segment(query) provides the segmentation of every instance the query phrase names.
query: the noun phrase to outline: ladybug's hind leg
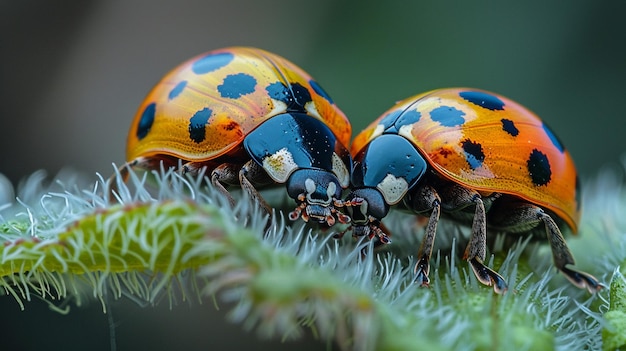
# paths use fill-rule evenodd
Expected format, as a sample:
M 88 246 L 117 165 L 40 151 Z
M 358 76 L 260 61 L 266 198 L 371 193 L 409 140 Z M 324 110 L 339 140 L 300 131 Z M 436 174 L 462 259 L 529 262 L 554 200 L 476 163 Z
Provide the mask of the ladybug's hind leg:
M 495 226 L 527 229 L 534 227 L 542 222 L 545 226 L 548 241 L 550 245 L 553 256 L 553 260 L 556 268 L 560 270 L 571 283 L 580 288 L 586 288 L 590 293 L 594 293 L 600 290 L 603 286 L 594 276 L 574 268 L 575 262 L 572 254 L 559 228 L 551 216 L 541 208 L 532 204 L 520 203 L 508 211 L 506 216 L 501 219 L 504 223 L 494 223 Z

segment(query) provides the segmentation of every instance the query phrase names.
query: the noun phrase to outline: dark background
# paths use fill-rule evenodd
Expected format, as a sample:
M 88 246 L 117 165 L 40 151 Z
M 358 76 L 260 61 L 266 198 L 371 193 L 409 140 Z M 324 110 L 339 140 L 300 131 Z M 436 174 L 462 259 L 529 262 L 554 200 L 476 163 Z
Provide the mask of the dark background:
M 46 169 L 51 175 L 68 166 L 93 176 L 96 171 L 108 176 L 112 170 L 111 162 L 123 163 L 127 128 L 141 100 L 164 73 L 193 55 L 223 46 L 246 45 L 264 48 L 292 60 L 315 77 L 351 119 L 355 134 L 397 100 L 434 88 L 454 86 L 470 86 L 495 91 L 526 105 L 548 122 L 572 153 L 584 181 L 595 175 L 602 166 L 617 164 L 625 149 L 624 99 L 626 76 L 626 1 L 585 1 L 551 2 L 532 0 L 506 4 L 479 0 L 455 3 L 428 1 L 313 1 L 277 0 L 255 1 L 85 1 L 46 2 L 0 0 L 0 172 L 15 183 L 37 169 Z M 120 349 L 207 349 L 209 344 L 218 349 L 235 342 L 254 349 L 281 344 L 257 344 L 256 338 L 229 333 L 209 300 L 203 305 L 150 308 L 141 308 L 128 301 L 114 304 Z M 16 343 L 23 349 L 109 349 L 107 320 L 98 303 L 75 309 L 66 317 L 47 310 L 45 304 L 31 301 L 22 313 L 10 296 L 0 298 L 3 323 L 1 344 Z

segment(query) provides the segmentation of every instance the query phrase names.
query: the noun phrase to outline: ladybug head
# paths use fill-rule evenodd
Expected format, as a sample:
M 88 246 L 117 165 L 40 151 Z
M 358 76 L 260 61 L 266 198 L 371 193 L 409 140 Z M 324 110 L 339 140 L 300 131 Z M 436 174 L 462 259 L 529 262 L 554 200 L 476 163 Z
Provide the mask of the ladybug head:
M 287 189 L 289 196 L 295 199 L 298 204 L 294 211 L 290 212 L 289 217 L 292 221 L 301 217 L 304 221 L 312 219 L 319 223 L 322 223 L 330 226 L 334 225 L 337 219 L 341 223 L 348 223 L 351 218 L 336 210 L 336 206 L 341 207 L 343 202 L 340 199 L 342 189 L 336 176 L 328 171 L 313 169 L 298 169 L 289 178 L 287 182 Z
M 367 236 L 371 239 L 375 237 L 383 244 L 391 242 L 388 236 L 382 229 L 380 219 L 386 216 L 389 210 L 389 206 L 380 191 L 374 188 L 359 188 L 352 191 L 346 198 L 344 203 L 350 215 L 353 233 L 354 237 Z

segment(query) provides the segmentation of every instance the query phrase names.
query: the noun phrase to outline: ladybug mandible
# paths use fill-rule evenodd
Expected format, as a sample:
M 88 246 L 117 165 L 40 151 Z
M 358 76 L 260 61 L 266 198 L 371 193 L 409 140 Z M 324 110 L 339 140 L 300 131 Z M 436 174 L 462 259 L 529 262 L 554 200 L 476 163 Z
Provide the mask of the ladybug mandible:
M 373 122 L 355 138 L 351 147 L 354 163 L 351 179 L 351 192 L 347 197 L 354 235 L 366 235 L 383 243 L 390 241 L 381 222 L 393 204 L 429 218 L 415 268 L 415 282 L 425 286 L 429 284 L 429 265 L 440 212 L 461 223 L 471 223 L 471 235 L 464 254 L 478 280 L 485 285 L 493 285 L 495 291 L 501 293 L 507 290 L 506 280 L 485 264 L 487 227 L 503 232 L 547 235 L 556 267 L 576 286 L 595 292 L 603 287 L 596 278 L 574 268 L 574 259 L 558 227 L 564 223 L 576 232 L 580 216 L 580 196 L 577 174 L 571 156 L 553 132 L 534 114 L 514 101 L 496 94 L 474 89 L 452 88 L 431 91 L 411 97 L 398 103 Z
M 348 186 L 352 160 L 347 148 L 351 134 L 351 126 L 344 114 L 334 103 L 327 93 L 304 71 L 284 58 L 260 49 L 243 47 L 232 47 L 212 51 L 195 57 L 181 64 L 162 78 L 143 101 L 132 123 L 127 140 L 127 163 L 120 170 L 126 176 L 128 167 L 144 169 L 156 169 L 162 164 L 167 167 L 177 167 L 182 164 L 182 172 L 196 173 L 205 166 L 210 173 L 211 184 L 234 204 L 232 196 L 225 188 L 229 185 L 239 185 L 270 214 L 271 210 L 255 187 L 270 184 L 285 184 L 289 195 L 297 201 L 297 207 L 289 215 L 291 219 L 313 220 L 331 226 L 335 223 L 335 218 L 344 223 L 349 221 L 348 217 L 335 209 L 335 205 L 341 205 L 341 191 Z

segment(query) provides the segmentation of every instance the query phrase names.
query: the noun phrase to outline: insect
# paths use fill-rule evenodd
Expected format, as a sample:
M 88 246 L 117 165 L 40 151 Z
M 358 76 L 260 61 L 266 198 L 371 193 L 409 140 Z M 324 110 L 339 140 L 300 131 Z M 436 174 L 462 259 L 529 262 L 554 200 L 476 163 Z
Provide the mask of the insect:
M 507 283 L 498 273 L 485 265 L 487 227 L 501 232 L 547 235 L 556 267 L 575 285 L 593 292 L 600 290 L 602 286 L 595 277 L 574 268 L 574 259 L 559 228 L 565 224 L 576 232 L 581 212 L 578 178 L 572 158 L 561 142 L 542 120 L 521 105 L 505 97 L 486 91 L 462 88 L 436 90 L 411 97 L 399 102 L 357 135 L 351 146 L 354 163 L 351 179 L 352 187 L 346 201 L 354 204 L 346 209 L 351 216 L 354 236 L 365 235 L 383 242 L 389 241 L 388 234 L 380 222 L 394 205 L 428 217 L 424 237 L 419 249 L 415 269 L 415 282 L 425 286 L 429 284 L 429 264 L 439 218 L 442 213 L 462 223 L 471 223 L 471 234 L 464 254 L 478 280 L 501 294 L 507 290 Z
M 296 200 L 298 206 L 288 215 L 292 219 L 313 220 L 331 226 L 338 220 L 345 223 L 350 219 L 334 207 L 341 204 L 341 191 L 348 186 L 352 160 L 347 148 L 351 135 L 351 125 L 344 114 L 316 81 L 294 64 L 279 56 L 260 49 L 244 47 L 231 47 L 212 51 L 195 57 L 175 68 L 161 79 L 145 98 L 134 118 L 127 139 L 127 162 L 120 172 L 126 175 L 129 167 L 143 169 L 156 169 L 162 164 L 167 167 L 179 167 L 182 172 L 196 174 L 205 166 L 213 186 L 234 204 L 233 198 L 226 188 L 229 184 L 240 186 L 270 214 L 272 210 L 256 189 L 258 185 L 285 184 L 289 196 Z

